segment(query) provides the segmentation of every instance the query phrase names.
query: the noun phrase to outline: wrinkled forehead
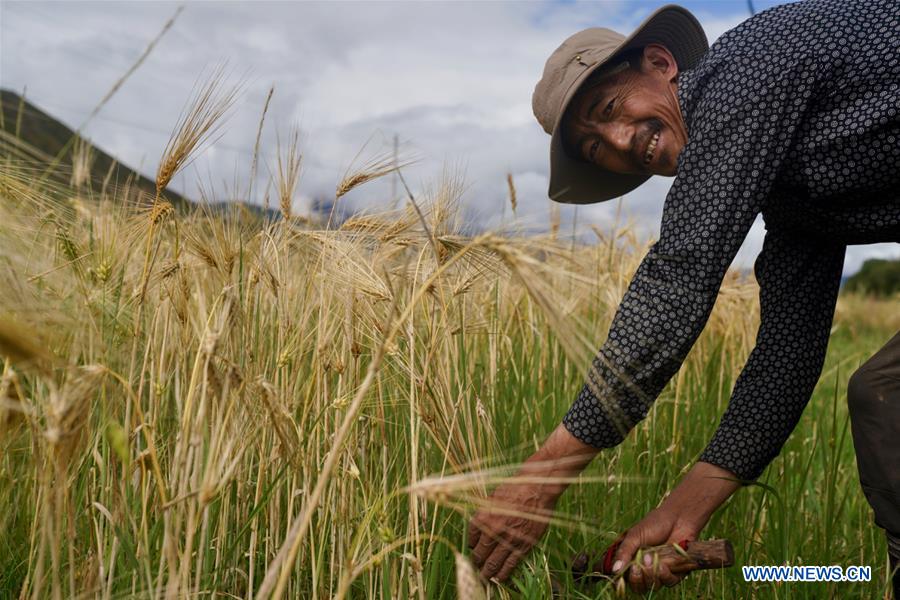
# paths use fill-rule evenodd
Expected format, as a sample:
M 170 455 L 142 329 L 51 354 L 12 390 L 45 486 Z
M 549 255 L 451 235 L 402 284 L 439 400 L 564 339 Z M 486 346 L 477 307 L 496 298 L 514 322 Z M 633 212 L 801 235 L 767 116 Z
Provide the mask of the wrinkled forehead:
M 618 95 L 625 94 L 632 95 L 641 93 L 646 80 L 643 73 L 629 67 L 626 61 L 605 71 L 591 75 L 579 88 L 567 107 L 563 120 L 571 120 L 574 115 L 581 116 L 581 111 L 586 105 L 602 96 L 614 94 Z
M 628 78 L 628 74 L 633 74 L 630 63 L 626 60 L 612 62 L 612 64 L 601 68 L 586 79 L 584 83 L 580 86 L 578 93 L 581 93 L 590 90 L 614 85 Z

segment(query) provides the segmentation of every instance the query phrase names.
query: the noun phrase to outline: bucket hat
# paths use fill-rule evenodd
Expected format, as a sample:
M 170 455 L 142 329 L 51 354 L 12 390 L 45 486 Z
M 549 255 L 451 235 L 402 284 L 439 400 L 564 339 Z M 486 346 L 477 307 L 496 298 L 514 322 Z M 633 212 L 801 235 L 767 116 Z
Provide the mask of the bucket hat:
M 623 195 L 644 183 L 650 176 L 615 173 L 569 156 L 563 147 L 560 123 L 567 107 L 583 83 L 596 72 L 600 77 L 607 67 L 617 72 L 616 56 L 625 51 L 655 43 L 663 44 L 673 55 L 680 71 L 692 68 L 709 49 L 708 41 L 699 21 L 685 8 L 670 4 L 657 9 L 627 37 L 610 29 L 598 27 L 583 30 L 567 38 L 552 54 L 546 63 L 542 77 L 535 87 L 532 102 L 534 114 L 545 131 L 551 135 L 549 197 L 557 202 L 583 204 L 605 201 Z

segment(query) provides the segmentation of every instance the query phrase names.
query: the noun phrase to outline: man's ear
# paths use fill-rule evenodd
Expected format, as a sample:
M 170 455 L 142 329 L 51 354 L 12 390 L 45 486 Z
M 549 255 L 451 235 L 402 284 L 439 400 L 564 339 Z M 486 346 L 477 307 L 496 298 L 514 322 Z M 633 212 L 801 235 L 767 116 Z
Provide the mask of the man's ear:
M 644 47 L 642 62 L 642 69 L 645 73 L 661 75 L 666 81 L 670 81 L 674 80 L 678 73 L 678 66 L 674 57 L 666 47 L 660 44 L 652 43 Z

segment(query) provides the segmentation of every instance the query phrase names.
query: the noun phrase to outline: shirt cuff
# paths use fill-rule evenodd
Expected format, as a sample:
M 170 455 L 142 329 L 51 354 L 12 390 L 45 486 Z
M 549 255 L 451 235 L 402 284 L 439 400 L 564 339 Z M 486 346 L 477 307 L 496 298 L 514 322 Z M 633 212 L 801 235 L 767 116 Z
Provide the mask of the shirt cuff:
M 769 463 L 778 454 L 766 448 L 766 444 L 763 437 L 756 433 L 740 429 L 720 426 L 699 459 L 735 473 L 737 477 L 745 481 L 752 481 L 758 478 Z
M 598 449 L 610 448 L 620 444 L 633 426 L 626 422 L 622 423 L 625 418 L 622 409 L 615 410 L 612 406 L 607 410 L 590 390 L 587 384 L 582 389 L 577 398 L 563 419 L 563 425 L 572 435 L 584 443 Z M 618 423 L 610 416 L 614 413 L 619 415 Z

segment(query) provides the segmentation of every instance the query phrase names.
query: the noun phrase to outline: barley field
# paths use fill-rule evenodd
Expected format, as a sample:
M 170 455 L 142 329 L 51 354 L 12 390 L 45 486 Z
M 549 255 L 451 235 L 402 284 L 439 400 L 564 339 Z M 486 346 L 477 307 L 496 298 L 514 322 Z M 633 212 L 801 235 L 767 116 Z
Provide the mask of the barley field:
M 706 330 L 642 424 L 617 449 L 604 451 L 564 495 L 551 530 L 506 586 L 482 586 L 465 555 L 466 519 L 495 485 L 557 425 L 574 397 L 646 246 L 626 223 L 576 243 L 552 226 L 546 235 L 528 237 L 508 231 L 465 236 L 458 209 L 464 182 L 449 176 L 396 211 L 359 215 L 341 223 L 315 222 L 290 214 L 302 163 L 296 135 L 288 135 L 270 186 L 282 218 L 266 219 L 236 205 L 223 211 L 171 205 L 162 189 L 206 145 L 234 95 L 213 86 L 201 89 L 161 158 L 155 197 L 80 175 L 89 147 L 76 145 L 71 168 L 29 161 L 4 143 L 0 185 L 0 598 L 551 598 L 551 580 L 562 598 L 614 598 L 615 583 L 579 588 L 567 573 L 572 556 L 585 548 L 600 549 L 659 502 L 697 457 L 715 428 L 743 362 L 752 348 L 758 321 L 755 282 L 737 273 L 728 274 Z M 650 594 L 662 598 L 881 598 L 887 593 L 885 544 L 859 487 L 847 418 L 845 389 L 849 374 L 900 327 L 897 302 L 843 295 L 839 303 L 823 376 L 796 432 L 757 484 L 742 489 L 715 515 L 703 535 L 733 541 L 737 567 L 693 574 L 677 587 Z M 872 565 L 870 583 L 747 584 L 738 566 L 748 564 Z M 335 197 L 393 170 L 378 158 L 336 184 Z

